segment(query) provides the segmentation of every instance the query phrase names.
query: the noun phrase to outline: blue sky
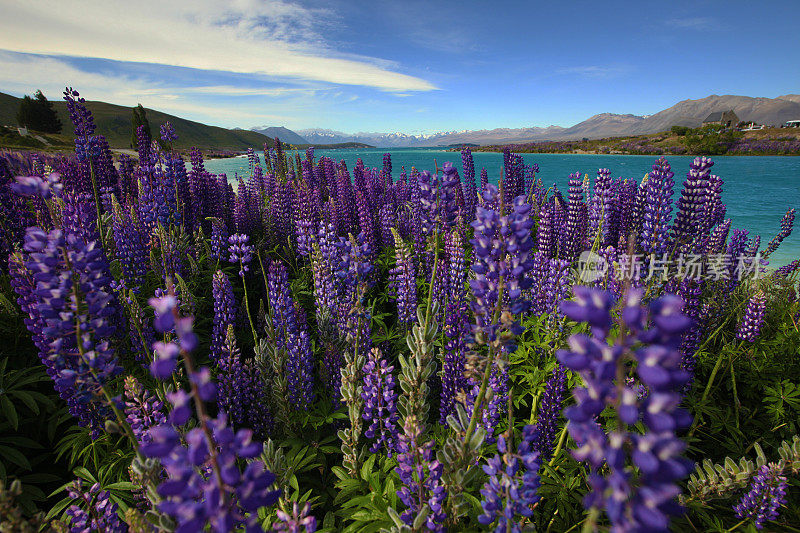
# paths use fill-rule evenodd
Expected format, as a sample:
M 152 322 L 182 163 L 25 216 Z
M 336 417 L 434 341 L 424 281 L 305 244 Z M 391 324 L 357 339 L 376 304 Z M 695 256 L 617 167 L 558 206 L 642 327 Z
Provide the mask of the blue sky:
M 796 0 L 751 2 L 737 1 L 612 2 L 360 1 L 219 0 L 117 2 L 113 0 L 85 0 L 67 11 L 62 0 L 0 1 L 0 91 L 21 95 L 41 88 L 49 98 L 57 98 L 63 85 L 74 85 L 85 97 L 126 105 L 142 105 L 204 122 L 229 127 L 284 125 L 293 129 L 317 127 L 346 131 L 397 131 L 411 133 L 504 127 L 571 125 L 599 112 L 651 114 L 682 100 L 722 93 L 772 97 L 800 91 L 800 3 Z

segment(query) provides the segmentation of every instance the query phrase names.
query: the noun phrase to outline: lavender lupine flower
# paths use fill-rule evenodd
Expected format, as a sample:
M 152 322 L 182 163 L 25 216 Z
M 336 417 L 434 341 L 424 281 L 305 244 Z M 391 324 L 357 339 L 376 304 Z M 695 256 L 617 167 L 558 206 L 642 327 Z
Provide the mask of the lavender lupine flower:
M 495 430 L 507 409 L 509 387 L 508 368 L 505 364 L 502 369 L 498 363 L 493 362 L 487 386 L 492 393 L 490 400 L 484 399 L 482 407 L 480 424 L 486 432 L 485 443 L 490 444 L 495 442 Z M 466 398 L 466 405 L 471 411 L 479 395 L 480 383 L 473 379 L 468 382 L 471 387 L 468 391 Z
M 377 348 L 373 347 L 362 370 L 363 374 L 363 387 L 361 395 L 364 402 L 362 417 L 368 426 L 364 434 L 367 438 L 375 440 L 370 447 L 371 452 L 376 453 L 385 447 L 390 456 L 395 446 L 398 430 L 398 417 L 396 405 L 397 399 L 397 393 L 395 389 L 395 379 L 392 373 L 394 367 L 390 366 Z
M 278 260 L 271 262 L 268 273 L 269 296 L 273 319 L 273 324 L 276 330 L 283 333 L 277 336 L 280 348 L 286 349 L 289 355 L 286 362 L 286 374 L 290 401 L 297 409 L 307 409 L 313 400 L 313 390 L 314 362 L 307 325 L 298 321 L 298 312 L 291 294 L 286 267 Z
M 736 338 L 743 341 L 754 342 L 758 336 L 763 325 L 766 309 L 767 298 L 763 291 L 759 291 L 749 300 L 742 319 L 737 329 Z
M 440 407 L 440 424 L 445 425 L 447 416 L 454 413 L 456 398 L 467 389 L 469 383 L 464 374 L 466 361 L 465 352 L 467 339 L 470 330 L 468 308 L 464 301 L 451 300 L 447 306 L 443 331 L 445 337 L 444 354 L 440 376 L 441 380 Z
M 530 517 L 534 514 L 532 507 L 540 498 L 537 493 L 539 484 L 540 453 L 534 446 L 538 438 L 536 426 L 528 425 L 523 430 L 522 438 L 516 453 L 510 450 L 503 435 L 498 438 L 498 454 L 487 460 L 487 464 L 482 467 L 489 479 L 481 490 L 483 514 L 478 517 L 478 521 L 486 527 L 496 523 L 493 531 L 497 533 L 510 532 L 521 533 L 523 524 L 522 517 Z
M 314 293 L 316 308 L 316 315 L 319 321 L 323 316 L 336 318 L 334 310 L 337 304 L 337 296 L 335 275 L 339 261 L 338 252 L 336 246 L 338 240 L 335 234 L 335 227 L 331 224 L 324 224 L 319 228 L 315 242 L 315 247 L 311 257 L 311 261 L 314 285 Z
M 124 413 L 127 421 L 137 440 L 144 443 L 149 442 L 149 436 L 147 432 L 152 428 L 167 421 L 163 403 L 146 389 L 132 376 L 128 376 L 125 380 L 124 390 L 125 394 L 125 400 Z
M 466 300 L 466 289 L 467 273 L 465 259 L 465 253 L 462 241 L 462 232 L 458 230 L 454 230 L 446 235 L 445 244 L 445 251 L 448 257 L 447 284 L 449 291 L 449 300 L 455 302 Z
M 444 532 L 443 522 L 447 518 L 442 507 L 447 497 L 446 490 L 441 482 L 442 465 L 434 456 L 433 449 L 434 441 L 422 442 L 422 429 L 417 421 L 416 415 L 412 414 L 406 417 L 403 432 L 399 434 L 397 449 L 398 466 L 395 470 L 399 476 L 403 487 L 396 492 L 400 500 L 408 508 L 401 513 L 400 517 L 405 524 L 412 525 L 424 506 L 429 510 L 424 526 L 430 531 Z
M 546 202 L 541 208 L 539 214 L 539 221 L 537 231 L 537 252 L 543 254 L 548 258 L 555 256 L 555 233 L 553 225 L 553 214 L 554 204 L 551 202 Z
M 587 208 L 583 198 L 582 180 L 579 172 L 569 175 L 569 200 L 567 210 L 567 222 L 561 233 L 562 241 L 559 252 L 561 258 L 571 263 L 579 254 L 586 239 L 587 223 Z M 540 251 L 550 253 L 548 241 L 543 251 L 540 243 Z M 542 240 L 548 240 L 546 229 Z M 540 223 L 547 225 L 551 222 L 546 220 Z
M 225 253 L 227 252 L 229 236 L 226 224 L 222 219 L 214 218 L 211 224 L 212 230 L 211 239 L 211 252 L 210 256 L 213 260 L 220 261 L 226 261 Z
M 177 361 L 181 350 L 192 352 L 200 342 L 193 330 L 194 317 L 176 318 L 179 302 L 173 294 L 160 295 L 158 294 L 148 302 L 154 310 L 155 317 L 153 323 L 155 329 L 160 333 L 166 333 L 174 330 L 177 337 L 177 342 L 166 342 L 158 341 L 153 344 L 154 359 L 150 366 L 150 373 L 159 380 L 169 379 L 177 366 Z
M 397 295 L 398 319 L 405 324 L 409 325 L 415 322 L 416 318 L 416 311 L 418 302 L 417 297 L 416 277 L 414 264 L 410 246 L 402 240 L 396 230 L 392 229 L 395 241 L 396 259 L 396 265 L 390 272 L 392 283 Z
M 249 237 L 243 234 L 233 234 L 228 238 L 229 246 L 229 263 L 239 263 L 240 267 L 239 276 L 244 277 L 245 272 L 249 271 L 248 264 L 252 259 L 253 247 L 248 245 Z
M 790 276 L 800 268 L 800 259 L 797 259 L 784 266 L 777 269 L 775 274 L 779 277 L 786 278 Z
M 682 192 L 677 204 L 677 211 L 672 228 L 672 238 L 676 246 L 680 246 L 689 249 L 698 233 L 703 222 L 702 218 L 705 205 L 710 170 L 714 163 L 708 157 L 696 157 L 690 165 L 690 169 L 684 182 Z
M 648 311 L 640 306 L 642 292 L 633 288 L 624 296 L 619 318 L 622 337 L 612 346 L 607 341 L 613 321 L 610 310 L 617 304 L 611 293 L 580 286 L 574 286 L 575 300 L 562 303 L 562 310 L 569 319 L 590 323 L 592 336 L 577 334 L 569 338 L 570 350 L 560 350 L 556 356 L 564 366 L 579 373 L 585 386 L 572 390 L 577 403 L 563 411 L 570 423 L 569 430 L 578 447 L 572 454 L 579 461 L 586 461 L 592 470 L 587 479 L 591 490 L 584 502 L 586 508 L 604 509 L 615 531 L 668 531 L 669 516 L 679 509 L 673 500 L 680 492 L 676 482 L 690 473 L 692 464 L 679 456 L 686 446 L 674 433 L 691 425 L 691 414 L 678 408 L 681 398 L 679 391 L 689 379 L 689 374 L 680 368 L 681 356 L 677 349 L 682 334 L 691 323 L 681 312 L 682 300 L 669 294 L 651 303 Z M 624 380 L 616 380 L 615 375 L 627 368 L 627 360 L 636 357 L 636 376 L 649 392 L 643 400 Z M 616 428 L 607 433 L 596 419 L 607 406 L 612 406 L 618 421 Z M 641 419 L 644 424 L 645 434 L 626 429 Z M 631 354 L 632 346 L 638 342 L 643 343 Z M 645 329 L 651 318 L 653 327 Z
M 109 491 L 101 489 L 100 483 L 95 483 L 85 492 L 82 479 L 77 479 L 66 488 L 71 499 L 80 501 L 82 506 L 73 504 L 64 512 L 70 519 L 70 533 L 81 533 L 93 531 L 100 531 L 110 533 L 124 533 L 128 531 L 128 525 L 121 521 L 118 515 L 118 505 L 111 500 Z
M 672 168 L 665 158 L 661 157 L 655 162 L 647 178 L 644 200 L 644 212 L 642 216 L 642 228 L 640 234 L 640 247 L 647 254 L 653 254 L 660 255 L 667 250 L 669 225 L 672 208 L 672 199 L 674 184 Z
M 739 503 L 733 507 L 737 517 L 741 519 L 752 518 L 757 529 L 763 529 L 764 522 L 776 520 L 778 516 L 778 508 L 787 505 L 786 491 L 788 487 L 786 476 L 780 475 L 777 465 L 763 465 L 752 479 L 749 490 L 742 498 Z
M 548 460 L 552 453 L 552 445 L 554 441 L 558 425 L 566 382 L 566 372 L 562 366 L 557 364 L 550 377 L 546 380 L 545 390 L 539 402 L 536 426 L 536 433 L 532 445 L 533 449 L 538 452 L 543 460 Z
M 475 180 L 475 171 L 472 153 L 469 148 L 464 148 L 461 153 L 464 177 L 465 183 L 464 192 L 466 212 L 465 215 L 465 223 L 471 223 L 475 215 L 475 209 L 478 199 L 477 197 L 478 193 Z
M 434 175 L 427 171 L 423 171 L 419 176 L 419 197 L 420 211 L 421 229 L 424 235 L 430 235 L 438 232 L 440 227 L 439 212 L 439 180 L 437 175 Z
M 439 203 L 439 211 L 444 229 L 452 228 L 455 223 L 457 216 L 461 213 L 462 219 L 464 210 L 463 201 L 463 192 L 459 175 L 455 167 L 451 163 L 447 162 L 443 164 L 443 174 L 441 183 Z
M 726 259 L 728 270 L 727 274 L 729 291 L 736 287 L 744 275 L 747 268 L 753 260 L 746 256 L 745 252 L 747 247 L 749 230 L 733 229 L 726 251 L 727 258 Z M 724 277 L 725 273 L 723 271 L 720 277 Z
M 795 209 L 789 209 L 781 220 L 781 230 L 768 244 L 766 249 L 762 255 L 765 258 L 772 254 L 780 245 L 785 238 L 791 235 L 795 216 Z
M 112 204 L 113 212 L 112 225 L 117 260 L 119 259 L 126 285 L 137 292 L 141 286 L 147 273 L 147 269 L 149 261 L 148 236 L 144 227 L 140 224 L 133 208 L 125 209 L 114 199 Z
M 79 161 L 86 161 L 97 154 L 97 143 L 94 134 L 96 127 L 91 113 L 85 106 L 85 99 L 79 96 L 79 92 L 69 87 L 64 90 L 64 98 L 72 122 L 74 126 L 75 140 L 75 152 L 76 156 Z M 90 186 L 82 189 L 83 192 L 90 192 Z
M 222 271 L 218 269 L 213 276 L 212 281 L 212 294 L 214 302 L 214 312 L 210 350 L 210 357 L 212 361 L 218 362 L 222 355 L 224 348 L 227 333 L 229 326 L 235 326 L 236 310 L 236 302 L 232 285 L 226 274 Z
M 178 139 L 178 136 L 174 128 L 171 123 L 168 121 L 160 126 L 160 134 L 161 140 L 167 143 L 171 143 Z
M 280 533 L 301 533 L 305 530 L 305 533 L 312 533 L 316 531 L 316 518 L 309 514 L 310 509 L 310 505 L 307 501 L 302 507 L 296 502 L 292 502 L 292 512 L 290 513 L 281 509 L 276 510 L 278 521 L 273 524 L 273 531 Z
M 471 241 L 473 245 L 475 258 L 472 268 L 477 277 L 469 282 L 476 300 L 472 302 L 472 308 L 476 318 L 475 333 L 480 332 L 489 341 L 493 341 L 499 326 L 495 321 L 495 317 L 501 279 L 507 291 L 510 313 L 517 314 L 526 310 L 530 304 L 523 296 L 522 291 L 530 287 L 531 280 L 525 275 L 532 269 L 533 263 L 531 250 L 533 246 L 531 231 L 534 222 L 530 216 L 531 205 L 525 203 L 523 194 L 513 200 L 511 212 L 507 215 L 500 215 L 497 211 L 481 207 L 477 208 L 477 218 L 471 225 L 475 228 L 474 237 Z M 497 201 L 498 191 L 494 185 L 488 185 L 483 198 L 490 203 Z M 512 333 L 518 334 L 519 324 L 515 322 L 511 326 Z
M 703 285 L 704 281 L 685 278 L 680 282 L 677 293 L 685 302 L 683 310 L 684 314 L 691 320 L 691 326 L 684 334 L 679 350 L 681 354 L 682 360 L 681 366 L 693 376 L 696 362 L 695 357 L 695 353 L 699 344 L 704 325 L 701 319 L 701 298 Z
M 700 229 L 700 234 L 706 234 L 717 224 L 723 221 L 726 211 L 726 205 L 722 203 L 722 187 L 724 183 L 722 179 L 716 175 L 710 174 L 708 178 L 705 203 L 702 215 L 702 225 Z
M 38 301 L 29 308 L 30 317 L 29 328 L 37 324 L 43 326 L 41 333 L 47 346 L 48 372 L 55 382 L 55 388 L 68 404 L 71 414 L 79 419 L 80 424 L 92 428 L 93 434 L 98 435 L 101 430 L 104 418 L 110 415 L 110 407 L 100 400 L 103 388 L 107 382 L 122 371 L 110 342 L 116 331 L 118 320 L 119 306 L 110 286 L 111 278 L 103 251 L 96 241 L 87 242 L 70 233 L 66 234 L 57 228 L 47 234 L 38 227 L 29 227 L 25 236 L 24 250 L 28 253 L 25 267 L 31 274 L 35 284 L 34 293 Z
M 237 345 L 232 325 L 228 330 L 225 340 L 224 350 L 218 364 L 220 371 L 218 378 L 218 406 L 229 415 L 231 424 L 234 428 L 249 428 L 259 435 L 266 436 L 269 429 L 272 425 L 272 419 L 270 414 L 265 408 L 263 400 L 264 394 L 264 388 L 260 371 L 252 360 L 243 360 Z
M 589 209 L 589 221 L 588 234 L 589 238 L 593 240 L 596 238 L 598 231 L 602 229 L 600 244 L 607 243 L 607 236 L 610 235 L 610 223 L 612 216 L 612 212 L 613 180 L 610 175 L 610 170 L 606 168 L 602 168 L 598 170 L 594 185 L 594 193 L 592 196 Z
M 140 442 L 140 451 L 145 457 L 158 458 L 167 477 L 156 489 L 163 499 L 157 505 L 158 510 L 177 522 L 177 531 L 198 531 L 209 527 L 212 531 L 225 532 L 245 526 L 249 530 L 257 530 L 257 509 L 276 503 L 281 491 L 271 491 L 275 476 L 258 460 L 249 461 L 243 473 L 236 464 L 243 460 L 254 459 L 260 455 L 263 447 L 261 443 L 252 441 L 252 430 L 240 430 L 236 433 L 227 426 L 227 416 L 223 413 L 213 420 L 198 406 L 199 425 L 182 436 L 174 427 L 186 424 L 191 416 L 189 401 L 193 395 L 197 406 L 216 399 L 217 391 L 207 367 L 194 371 L 189 354 L 199 345 L 192 326 L 193 316 L 178 318 L 176 297 L 169 295 L 149 301 L 157 314 L 153 325 L 158 331 L 165 332 L 174 328 L 178 342 L 163 343 L 165 352 L 182 356 L 192 384 L 192 396 L 181 390 L 168 394 L 168 398 L 173 405 L 168 424 L 162 424 L 147 431 L 149 442 Z M 163 368 L 155 367 L 150 370 L 159 380 L 164 378 Z

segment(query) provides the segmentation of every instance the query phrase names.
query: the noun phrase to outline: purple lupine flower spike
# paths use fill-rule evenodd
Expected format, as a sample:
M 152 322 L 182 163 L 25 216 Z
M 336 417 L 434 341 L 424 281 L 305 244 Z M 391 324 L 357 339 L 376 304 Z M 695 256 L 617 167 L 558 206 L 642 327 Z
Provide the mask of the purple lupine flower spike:
M 490 477 L 481 490 L 483 513 L 477 519 L 483 525 L 490 526 L 496 523 L 493 532 L 500 533 L 511 531 L 520 531 L 525 518 L 533 516 L 532 506 L 540 500 L 537 492 L 540 484 L 539 480 L 540 456 L 539 452 L 535 447 L 538 429 L 532 425 L 527 425 L 523 430 L 522 438 L 516 453 L 510 450 L 504 436 L 498 438 L 498 454 L 488 460 L 482 469 Z
M 546 383 L 545 390 L 539 404 L 536 426 L 537 433 L 532 445 L 544 460 L 548 460 L 552 453 L 552 445 L 554 441 L 558 425 L 566 382 L 566 372 L 561 365 L 556 365 Z
M 400 236 L 394 228 L 391 229 L 395 239 L 396 259 L 396 265 L 390 272 L 392 283 L 397 296 L 398 315 L 398 319 L 405 324 L 411 324 L 415 322 L 416 318 L 416 310 L 418 302 L 417 297 L 416 276 L 412 254 L 409 245 L 402 240 Z
M 778 508 L 787 505 L 786 493 L 788 486 L 786 477 L 781 475 L 775 465 L 762 465 L 752 480 L 748 491 L 734 508 L 737 518 L 743 519 L 752 518 L 757 529 L 763 529 L 764 522 L 777 520 L 778 516 Z
M 622 333 L 630 333 L 610 347 L 608 339 L 612 323 L 611 311 L 617 302 L 613 294 L 575 285 L 575 301 L 562 303 L 562 310 L 569 319 L 590 323 L 592 335 L 576 334 L 569 338 L 569 350 L 558 350 L 557 359 L 566 367 L 580 374 L 584 385 L 572 390 L 577 403 L 565 409 L 564 413 L 570 424 L 569 431 L 578 447 L 572 452 L 577 461 L 586 461 L 591 469 L 587 479 L 591 490 L 583 502 L 586 508 L 604 509 L 615 531 L 668 531 L 670 515 L 678 510 L 673 499 L 680 491 L 677 481 L 689 474 L 693 464 L 679 456 L 687 445 L 676 437 L 676 432 L 689 426 L 693 417 L 679 407 L 682 387 L 689 381 L 689 373 L 681 368 L 681 356 L 677 348 L 691 320 L 680 312 L 684 302 L 675 296 L 667 295 L 651 303 L 647 309 L 641 307 L 642 292 L 632 288 L 623 297 L 619 317 Z M 615 380 L 615 375 L 626 369 L 629 355 L 635 356 L 638 381 L 648 390 L 646 397 L 625 381 Z M 607 406 L 613 407 L 617 420 L 616 429 L 607 433 L 596 419 Z M 642 420 L 646 432 L 627 429 Z M 629 463 L 639 470 L 634 480 Z
M 235 234 L 230 236 L 228 240 L 229 244 L 229 263 L 240 263 L 240 270 L 239 274 L 242 278 L 249 269 L 248 264 L 252 259 L 253 247 L 248 245 L 249 237 L 243 234 Z
M 399 434 L 397 449 L 398 466 L 395 470 L 399 476 L 403 487 L 397 491 L 397 496 L 407 508 L 399 515 L 405 524 L 412 525 L 423 507 L 427 506 L 429 510 L 425 523 L 428 530 L 438 532 L 444 532 L 443 523 L 446 517 L 443 506 L 448 494 L 441 482 L 443 467 L 441 463 L 434 458 L 433 441 L 422 442 L 422 430 L 415 415 L 406 416 L 403 432 Z
M 232 285 L 226 274 L 219 269 L 213 276 L 212 281 L 212 294 L 214 302 L 214 313 L 212 331 L 212 336 L 210 350 L 210 357 L 212 361 L 218 362 L 222 354 L 228 329 L 231 326 L 235 326 L 236 308 L 236 302 Z
M 781 220 L 781 230 L 768 244 L 766 249 L 762 255 L 765 258 L 772 254 L 780 245 L 785 238 L 791 235 L 795 216 L 795 209 L 789 209 Z
M 396 404 L 397 400 L 397 393 L 395 389 L 395 379 L 392 373 L 394 367 L 390 366 L 377 348 L 373 348 L 362 370 L 364 384 L 361 396 L 365 403 L 362 417 L 368 426 L 364 434 L 367 438 L 375 439 L 370 448 L 371 452 L 376 453 L 385 447 L 391 457 L 397 437 L 398 429 L 398 417 Z
M 317 527 L 316 518 L 309 514 L 310 508 L 310 504 L 307 502 L 301 506 L 298 502 L 292 502 L 292 512 L 290 513 L 281 509 L 276 510 L 278 520 L 273 526 L 273 531 L 281 533 L 314 533 Z
M 767 300 L 764 291 L 759 291 L 750 299 L 746 308 L 742 319 L 737 329 L 736 338 L 743 341 L 754 342 L 760 332 L 764 322 Z
M 73 504 L 64 513 L 70 517 L 71 532 L 100 531 L 111 533 L 124 533 L 128 531 L 127 524 L 121 521 L 118 515 L 118 506 L 111 498 L 109 491 L 102 490 L 99 483 L 93 484 L 88 490 L 84 490 L 83 480 L 77 479 L 67 487 L 70 498 L 82 502 L 88 509 Z

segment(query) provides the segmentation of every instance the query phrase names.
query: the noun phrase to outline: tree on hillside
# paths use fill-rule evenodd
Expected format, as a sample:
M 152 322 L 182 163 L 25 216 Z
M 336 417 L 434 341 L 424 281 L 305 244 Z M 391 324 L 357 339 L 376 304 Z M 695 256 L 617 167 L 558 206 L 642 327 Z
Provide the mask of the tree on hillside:
M 26 94 L 22 100 L 16 117 L 19 125 L 29 128 L 29 129 L 46 133 L 60 133 L 62 125 L 53 106 L 52 102 L 48 101 L 39 89 L 32 98 Z
M 137 131 L 139 126 L 144 126 L 148 143 L 149 143 L 152 138 L 152 134 L 149 122 L 146 116 L 146 112 L 142 105 L 138 103 L 137 107 L 133 108 L 131 124 L 132 124 L 131 144 L 131 148 L 135 149 L 138 145 Z

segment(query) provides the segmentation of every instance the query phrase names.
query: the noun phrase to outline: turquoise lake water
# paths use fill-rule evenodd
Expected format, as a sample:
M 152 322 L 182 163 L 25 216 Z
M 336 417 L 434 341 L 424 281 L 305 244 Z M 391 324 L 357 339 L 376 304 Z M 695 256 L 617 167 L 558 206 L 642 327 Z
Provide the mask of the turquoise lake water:
M 800 209 L 800 157 L 762 156 L 716 156 L 712 172 L 724 179 L 723 200 L 727 205 L 727 217 L 733 219 L 733 228 L 749 229 L 751 235 L 761 235 L 762 247 L 780 230 L 780 219 L 789 208 Z M 609 168 L 613 176 L 641 179 L 650 169 L 656 156 L 603 155 L 524 154 L 526 164 L 538 163 L 540 171 L 539 175 L 546 187 L 555 183 L 566 195 L 568 174 L 578 171 L 594 178 L 599 168 Z M 434 170 L 434 161 L 440 166 L 450 160 L 460 171 L 461 167 L 460 153 L 434 149 L 349 149 L 345 150 L 315 150 L 315 157 L 325 156 L 345 161 L 350 170 L 360 156 L 366 166 L 381 168 L 383 153 L 388 152 L 392 154 L 393 176 L 398 177 L 402 167 Z M 226 173 L 232 182 L 237 173 L 246 177 L 249 173 L 246 157 L 208 160 L 205 166 L 210 173 Z M 780 266 L 800 257 L 800 230 L 796 229 L 771 257 L 771 266 Z M 473 156 L 478 178 L 482 167 L 486 167 L 491 182 L 496 182 L 501 173 L 502 153 L 475 152 Z M 693 156 L 672 156 L 667 158 L 675 174 L 676 190 L 674 196 L 676 200 Z

